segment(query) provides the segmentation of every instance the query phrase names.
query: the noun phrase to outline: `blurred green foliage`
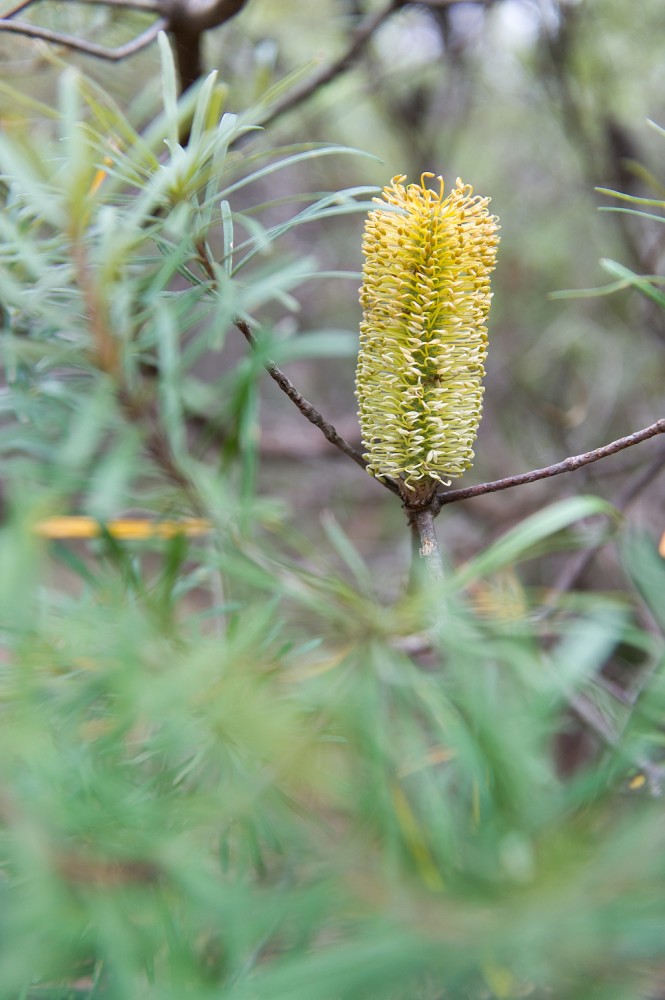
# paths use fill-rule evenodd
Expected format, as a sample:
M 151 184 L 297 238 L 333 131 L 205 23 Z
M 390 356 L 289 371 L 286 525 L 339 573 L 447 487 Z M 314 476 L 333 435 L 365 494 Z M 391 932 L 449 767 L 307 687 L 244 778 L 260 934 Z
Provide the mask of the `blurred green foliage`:
M 291 87 L 278 77 L 311 53 L 326 15 L 331 53 L 346 35 L 345 6 L 256 2 L 224 35 L 228 71 L 179 100 L 167 45 L 146 91 L 129 99 L 131 75 L 106 88 L 70 68 L 58 76 L 57 95 L 18 93 L 4 83 L 0 289 L 4 371 L 0 448 L 6 519 L 0 531 L 0 857 L 0 998 L 304 1000 L 483 1000 L 494 997 L 625 1000 L 661 996 L 665 898 L 662 790 L 665 565 L 639 519 L 626 522 L 609 503 L 611 480 L 559 487 L 487 510 L 487 521 L 445 512 L 446 576 L 440 591 L 408 590 L 398 502 L 349 463 L 357 492 L 320 461 L 291 461 L 281 491 L 272 465 L 261 460 L 259 427 L 280 411 L 259 388 L 267 358 L 292 363 L 335 409 L 349 404 L 357 306 L 348 269 L 358 266 L 361 219 L 374 188 L 392 173 L 440 167 L 493 192 L 505 235 L 487 402 L 489 430 L 479 449 L 479 470 L 504 475 L 506 462 L 543 464 L 583 437 L 586 448 L 606 440 L 615 419 L 627 431 L 658 416 L 658 314 L 617 296 L 564 303 L 544 297 L 554 287 L 597 284 L 596 258 L 614 256 L 645 291 L 636 246 L 594 214 L 593 185 L 613 177 L 582 178 L 553 115 L 544 115 L 546 38 L 533 27 L 520 46 L 501 43 L 506 4 L 495 4 L 476 22 L 433 33 L 433 12 L 410 7 L 375 45 L 376 88 L 360 67 L 304 108 L 296 140 L 283 118 L 260 135 L 253 127 Z M 121 542 L 108 532 L 90 543 L 46 542 L 33 529 L 44 516 L 77 512 L 101 520 L 123 513 L 154 519 L 197 513 L 212 523 L 208 538 Z M 608 79 L 602 51 L 591 43 L 602 6 L 591 2 L 577 24 L 564 78 L 583 94 L 583 120 L 602 125 L 594 88 Z M 616 559 L 601 589 L 552 594 L 554 569 L 567 552 L 598 544 L 598 524 Z M 633 50 L 620 3 L 602 5 L 603 34 L 619 69 Z M 418 85 L 429 95 L 415 144 L 399 107 Z M 631 74 L 615 92 L 617 114 L 642 114 Z M 249 320 L 258 337 L 256 352 L 236 348 L 235 317 Z M 448 45 L 445 87 L 436 75 L 437 37 Z M 659 75 L 651 48 L 642 60 L 645 89 Z M 439 132 L 438 106 L 446 95 L 460 101 Z M 409 31 L 422 43 L 401 47 L 419 60 L 392 63 Z M 630 32 L 653 31 L 654 4 Z M 644 354 L 631 342 L 639 314 Z M 314 512 L 295 525 L 305 495 Z M 86 19 L 67 6 L 52 17 Z M 380 165 L 349 147 L 383 156 Z

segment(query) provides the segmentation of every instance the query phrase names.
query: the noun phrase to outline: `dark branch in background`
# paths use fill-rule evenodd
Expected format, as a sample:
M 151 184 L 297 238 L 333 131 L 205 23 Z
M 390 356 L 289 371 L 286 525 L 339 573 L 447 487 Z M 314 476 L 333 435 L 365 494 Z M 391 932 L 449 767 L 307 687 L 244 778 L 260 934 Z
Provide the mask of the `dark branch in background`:
M 359 57 L 378 29 L 396 10 L 406 5 L 404 0 L 391 0 L 386 7 L 367 18 L 353 34 L 350 46 L 337 60 L 317 73 L 299 87 L 294 89 L 275 105 L 260 123 L 265 126 L 308 99 L 315 93 L 349 69 Z
M 60 45 L 90 56 L 113 62 L 132 56 L 148 46 L 162 30 L 168 31 L 172 40 L 182 93 L 191 86 L 205 73 L 202 58 L 203 38 L 206 32 L 221 26 L 241 11 L 248 0 L 70 0 L 70 2 L 92 3 L 153 14 L 158 18 L 148 29 L 127 43 L 114 49 L 25 22 L 11 19 L 39 0 L 22 0 L 0 18 L 0 31 L 10 32 Z M 385 8 L 368 17 L 356 30 L 346 51 L 334 62 L 287 95 L 270 110 L 262 122 L 264 126 L 308 99 L 319 90 L 348 70 L 358 59 L 378 29 L 396 10 L 410 5 L 409 0 L 390 0 Z M 426 0 L 425 5 L 434 8 L 451 7 L 464 0 Z M 465 0 L 473 3 L 490 6 L 493 0 Z
M 248 0 L 137 0 L 71 0 L 71 2 L 93 3 L 153 14 L 158 18 L 146 31 L 125 44 L 114 49 L 25 22 L 11 20 L 14 16 L 34 4 L 38 0 L 23 0 L 0 18 L 0 30 L 66 47 L 83 54 L 109 61 L 120 61 L 137 53 L 148 46 L 162 29 L 171 35 L 182 93 L 192 86 L 205 72 L 202 59 L 203 37 L 207 31 L 221 26 L 242 10 Z M 321 70 L 275 105 L 261 122 L 265 125 L 305 101 L 349 69 L 358 59 L 378 29 L 396 10 L 409 5 L 408 0 L 391 0 L 385 8 L 368 17 L 353 34 L 349 47 L 336 61 Z M 435 8 L 453 6 L 463 0 L 430 0 L 427 5 Z M 470 0 L 487 6 L 491 0 Z
M 210 2 L 191 0 L 171 4 L 168 14 L 168 29 L 172 38 L 180 80 L 181 91 L 183 92 L 193 85 L 204 73 L 202 57 L 203 37 L 207 31 L 220 26 L 240 12 L 248 0 L 214 0 Z
M 165 30 L 171 35 L 179 74 L 181 91 L 185 91 L 203 74 L 202 53 L 202 42 L 205 32 L 223 24 L 240 11 L 248 0 L 130 0 L 74 0 L 85 3 L 94 2 L 106 6 L 135 10 L 155 15 L 158 19 L 145 31 L 124 45 L 114 49 L 25 22 L 12 20 L 14 15 L 28 8 L 38 0 L 23 0 L 0 19 L 0 31 L 10 32 L 60 45 L 90 56 L 108 61 L 120 61 L 139 52 L 153 42 L 160 31 Z
M 157 16 L 163 13 L 160 4 L 157 0 L 64 0 L 64 2 L 77 3 L 84 3 L 90 6 L 96 5 L 110 7 L 117 7 L 121 9 L 134 10 L 153 14 Z M 10 19 L 38 1 L 39 0 L 23 0 L 2 14 L 2 19 Z M 32 28 L 32 25 L 27 25 L 28 28 Z
M 576 49 L 585 43 L 580 38 L 580 32 L 587 14 L 580 5 L 559 4 L 555 28 L 543 28 L 541 35 L 542 70 L 540 76 L 551 92 L 553 104 L 558 106 L 565 133 L 573 150 L 580 156 L 583 171 L 591 189 L 599 185 L 634 194 L 637 177 L 634 166 L 641 158 L 631 133 L 615 118 L 612 108 L 617 103 L 604 87 L 600 99 L 590 103 L 576 68 Z M 633 268 L 644 275 L 657 271 L 657 262 L 662 249 L 662 239 L 649 248 L 640 237 L 630 216 L 620 211 L 611 214 L 632 260 Z M 643 301 L 647 321 L 643 326 L 662 342 L 665 338 L 665 326 L 662 312 L 652 303 Z
M 438 494 L 432 505 L 432 511 L 435 516 L 444 505 L 531 483 L 565 473 L 574 471 L 586 465 L 596 462 L 665 432 L 665 419 L 660 419 L 651 425 L 592 451 L 569 457 L 550 466 L 472 487 L 458 489 Z
M 262 126 L 266 126 L 282 115 L 310 98 L 318 91 L 333 81 L 353 66 L 378 30 L 398 9 L 414 5 L 405 0 L 389 0 L 386 7 L 367 17 L 365 21 L 353 32 L 349 46 L 341 56 L 328 66 L 320 70 L 299 87 L 295 88 L 273 107 L 261 121 Z M 469 2 L 489 6 L 493 0 L 426 0 L 418 5 L 436 8 L 451 7 L 462 2 Z
M 0 31 L 17 33 L 30 38 L 46 41 L 58 45 L 63 46 L 86 55 L 112 62 L 120 61 L 139 52 L 153 42 L 161 30 L 168 30 L 168 22 L 161 17 L 142 33 L 127 43 L 114 49 L 110 49 L 100 45 L 23 22 L 0 19 Z

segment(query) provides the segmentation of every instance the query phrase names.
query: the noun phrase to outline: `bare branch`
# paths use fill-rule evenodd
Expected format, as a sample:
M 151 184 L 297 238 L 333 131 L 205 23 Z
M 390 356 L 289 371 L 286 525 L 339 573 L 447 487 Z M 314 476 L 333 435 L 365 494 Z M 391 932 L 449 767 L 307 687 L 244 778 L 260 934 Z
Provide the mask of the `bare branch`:
M 203 75 L 202 50 L 202 36 L 208 30 L 223 24 L 242 9 L 247 0 L 68 0 L 78 2 L 130 9 L 161 16 L 144 32 L 125 44 L 114 49 L 22 21 L 11 20 L 15 15 L 31 6 L 37 0 L 22 0 L 0 19 L 0 31 L 10 32 L 68 48 L 86 55 L 112 62 L 120 61 L 137 53 L 151 44 L 162 30 L 169 31 L 173 41 L 182 92 Z
M 405 0 L 389 0 L 386 7 L 366 19 L 353 35 L 351 43 L 345 52 L 335 61 L 315 74 L 307 81 L 287 94 L 281 101 L 274 105 L 267 115 L 260 122 L 265 126 L 311 97 L 317 91 L 331 82 L 348 69 L 358 58 L 380 26 L 398 9 L 404 5 Z
M 432 512 L 435 517 L 442 507 L 448 504 L 531 483 L 575 470 L 610 456 L 665 432 L 665 419 L 660 419 L 651 425 L 592 451 L 569 457 L 560 462 L 540 469 L 471 487 L 458 489 L 438 494 L 432 505 Z
M 62 2 L 69 3 L 77 3 L 87 6 L 99 5 L 109 7 L 117 7 L 124 9 L 136 10 L 154 14 L 156 16 L 162 13 L 162 4 L 157 0 L 62 0 Z M 38 2 L 40 0 L 22 0 L 19 3 L 9 10 L 2 14 L 2 19 L 7 20 Z
M 367 470 L 367 463 L 361 453 L 348 443 L 311 403 L 305 399 L 286 375 L 273 361 L 265 360 L 264 367 L 270 376 L 307 419 L 322 432 L 325 438 L 363 469 Z M 203 240 L 197 246 L 199 263 L 214 287 L 217 280 L 213 263 L 210 257 L 208 248 Z M 237 318 L 235 324 L 253 350 L 257 349 L 257 343 L 249 324 L 241 318 Z M 390 479 L 377 480 L 394 494 L 401 495 L 398 484 Z
M 41 40 L 68 48 L 86 55 L 112 62 L 117 62 L 137 53 L 152 43 L 160 31 L 168 29 L 168 21 L 161 17 L 142 33 L 124 45 L 113 49 L 34 25 L 25 22 L 0 19 L 0 31 L 19 34 L 29 38 Z
M 357 60 L 382 24 L 396 11 L 408 4 L 408 0 L 389 0 L 386 7 L 369 16 L 353 34 L 347 50 L 335 61 L 315 74 L 308 80 L 288 94 L 270 110 L 266 117 L 260 123 L 265 126 L 308 99 L 316 92 L 324 87 L 350 68 Z M 423 6 L 440 7 L 448 7 L 463 2 L 470 2 L 489 7 L 495 0 L 425 0 Z
M 195 83 L 203 74 L 202 38 L 206 31 L 221 25 L 240 12 L 248 0 L 163 0 L 168 17 L 168 28 L 172 38 L 182 93 Z
M 361 453 L 348 443 L 311 403 L 307 401 L 283 372 L 271 361 L 266 361 L 264 366 L 269 375 L 309 421 L 321 430 L 327 440 L 350 458 L 363 469 L 367 469 L 367 464 Z M 254 351 L 257 346 L 256 340 L 248 324 L 243 319 L 236 319 L 236 325 Z M 393 493 L 399 493 L 396 484 L 386 482 L 385 484 Z
M 33 4 L 37 0 L 23 0 L 8 11 L 2 15 L 2 19 L 8 19 L 12 17 L 16 14 L 21 12 L 26 9 Z

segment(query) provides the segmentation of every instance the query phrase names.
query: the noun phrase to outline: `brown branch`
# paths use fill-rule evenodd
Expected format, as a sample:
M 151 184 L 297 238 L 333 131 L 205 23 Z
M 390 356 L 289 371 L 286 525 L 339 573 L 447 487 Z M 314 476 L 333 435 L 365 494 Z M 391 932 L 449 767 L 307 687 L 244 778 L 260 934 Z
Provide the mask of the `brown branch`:
M 202 38 L 205 32 L 223 24 L 241 10 L 248 0 L 147 0 L 70 0 L 74 2 L 92 3 L 162 15 L 141 34 L 125 44 L 114 49 L 22 21 L 10 20 L 13 16 L 31 6 L 37 0 L 22 0 L 0 19 L 0 30 L 62 46 L 92 57 L 114 62 L 122 60 L 137 53 L 151 44 L 162 30 L 168 31 L 173 41 L 181 88 L 183 92 L 203 75 Z
M 12 17 L 16 14 L 21 12 L 37 1 L 35 0 L 21 0 L 21 1 L 12 8 L 11 8 L 2 15 L 2 19 L 8 19 Z
M 268 359 L 263 362 L 265 370 L 305 417 L 322 432 L 325 438 L 363 469 L 367 471 L 367 463 L 362 454 L 349 444 L 323 416 L 298 390 L 286 375 L 275 363 Z M 202 240 L 197 244 L 198 262 L 213 286 L 217 284 L 215 269 L 206 242 Z M 241 318 L 237 318 L 235 324 L 253 350 L 257 349 L 256 339 L 248 323 Z M 398 484 L 390 479 L 377 480 L 394 494 L 401 495 Z
M 180 83 L 180 89 L 183 93 L 193 85 L 203 74 L 202 38 L 208 30 L 221 26 L 241 11 L 248 0 L 174 0 L 165 0 L 165 6 L 168 12 L 168 29 L 172 38 Z
M 262 126 L 266 126 L 285 113 L 292 110 L 345 72 L 356 62 L 379 28 L 394 13 L 401 8 L 409 5 L 409 0 L 389 0 L 388 4 L 382 9 L 371 15 L 353 32 L 350 44 L 344 53 L 336 60 L 316 73 L 299 87 L 295 88 L 280 101 L 275 104 L 261 121 Z M 436 8 L 451 7 L 466 0 L 426 0 L 422 5 Z M 489 6 L 493 0 L 467 0 L 472 3 Z
M 311 403 L 305 399 L 285 374 L 271 360 L 264 361 L 264 367 L 270 376 L 309 421 L 321 431 L 328 441 L 350 458 L 358 465 L 366 470 L 367 464 L 361 453 L 348 443 Z M 248 324 L 243 319 L 236 319 L 236 325 L 254 351 L 257 347 L 257 342 Z M 395 493 L 399 492 L 395 483 L 385 482 L 386 487 Z
M 156 0 L 63 0 L 63 2 L 78 3 L 88 6 L 98 5 L 100 6 L 117 7 L 124 9 L 136 10 L 151 13 L 157 16 L 161 13 L 161 4 Z M 2 14 L 2 20 L 8 20 L 40 1 L 38 0 L 21 0 L 15 6 Z
M 348 69 L 359 57 L 379 27 L 397 10 L 405 5 L 405 0 L 389 0 L 387 6 L 369 17 L 353 34 L 351 43 L 345 52 L 335 61 L 315 74 L 299 87 L 295 88 L 280 101 L 275 104 L 261 121 L 261 125 L 265 127 L 279 117 L 308 99 L 317 91 L 331 82 Z
M 204 73 L 202 47 L 202 32 L 189 30 L 184 22 L 172 28 L 172 40 L 175 60 L 178 72 L 180 90 L 181 94 L 193 86 Z M 180 139 L 184 146 L 189 140 L 189 132 Z
M 84 246 L 79 238 L 75 238 L 72 247 L 72 257 L 75 268 L 77 284 L 80 290 L 94 347 L 92 354 L 93 363 L 103 372 L 115 377 L 118 367 L 118 342 L 109 328 L 107 314 L 97 286 L 93 279 Z
M 417 565 L 424 570 L 427 583 L 438 586 L 443 580 L 443 568 L 439 546 L 434 525 L 433 515 L 428 507 L 422 509 L 409 511 L 409 520 L 412 528 L 414 540 L 414 556 L 418 561 Z
M 168 29 L 168 20 L 160 18 L 141 34 L 125 44 L 114 49 L 83 40 L 45 28 L 19 21 L 0 19 L 0 31 L 14 33 L 30 38 L 44 41 L 65 47 L 89 56 L 113 62 L 120 61 L 137 53 L 152 43 L 160 31 Z
M 610 456 L 665 432 L 665 419 L 660 419 L 651 425 L 592 451 L 569 457 L 560 462 L 540 469 L 471 487 L 458 489 L 438 494 L 432 505 L 432 512 L 435 517 L 442 507 L 448 504 L 531 483 L 575 470 Z
M 162 0 L 165 12 L 168 17 L 171 28 L 174 32 L 180 27 L 185 26 L 190 33 L 196 33 L 200 35 L 207 31 L 222 25 L 239 13 L 246 4 L 248 0 Z

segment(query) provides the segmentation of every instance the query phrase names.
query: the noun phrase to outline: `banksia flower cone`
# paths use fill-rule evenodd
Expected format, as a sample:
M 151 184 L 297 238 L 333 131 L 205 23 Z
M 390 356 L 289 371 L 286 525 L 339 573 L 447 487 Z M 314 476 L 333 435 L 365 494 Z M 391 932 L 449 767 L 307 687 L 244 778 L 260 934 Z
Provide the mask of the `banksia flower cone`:
M 484 363 L 487 352 L 487 318 L 491 299 L 490 282 L 498 244 L 497 219 L 488 212 L 489 198 L 473 197 L 473 189 L 459 180 L 446 198 L 440 176 L 438 193 L 426 187 L 433 174 L 423 174 L 420 184 L 403 185 L 404 175 L 394 178 L 366 220 L 363 248 L 365 260 L 360 298 L 364 314 L 360 329 L 360 346 L 356 383 L 360 421 L 369 472 L 378 477 L 394 477 L 415 501 L 425 501 L 440 483 L 447 484 L 470 467 L 482 406 Z

